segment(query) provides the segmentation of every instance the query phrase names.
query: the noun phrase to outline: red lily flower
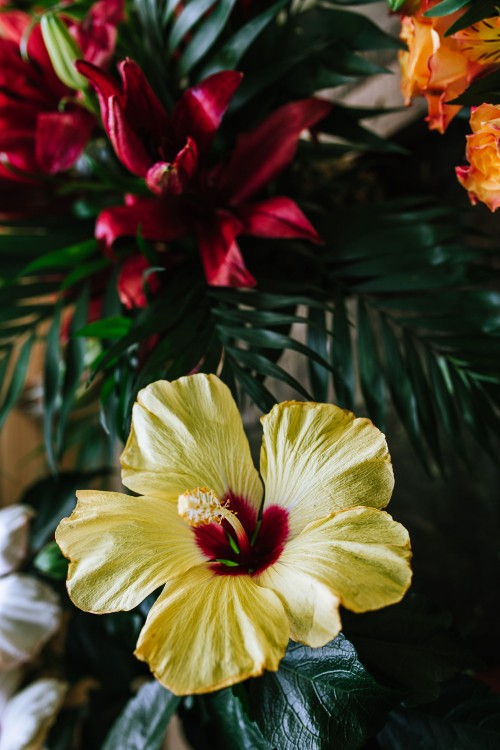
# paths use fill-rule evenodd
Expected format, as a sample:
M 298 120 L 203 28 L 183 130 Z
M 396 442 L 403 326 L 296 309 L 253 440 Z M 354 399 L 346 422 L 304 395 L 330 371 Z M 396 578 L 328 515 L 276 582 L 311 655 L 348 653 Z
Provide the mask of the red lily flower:
M 60 81 L 53 68 L 38 24 L 31 30 L 27 43 L 27 57 L 21 54 L 20 46 L 32 20 L 29 14 L 13 10 L 0 14 L 0 154 L 6 164 L 0 167 L 0 176 L 5 179 L 35 182 L 41 174 L 55 174 L 71 168 L 87 143 L 95 124 L 93 116 L 75 101 L 75 92 Z M 123 17 L 123 0 L 101 0 L 93 5 L 87 17 L 79 24 L 68 21 L 70 30 L 80 44 L 85 57 L 101 64 L 109 60 L 114 48 L 117 22 Z M 67 102 L 64 111 L 60 111 L 60 103 Z
M 182 196 L 164 195 L 159 198 L 138 198 L 127 201 L 127 205 L 108 208 L 100 214 L 96 227 L 96 235 L 109 248 L 118 237 L 135 236 L 139 228 L 143 237 L 150 240 L 173 241 L 194 230 L 196 235 L 207 280 L 210 285 L 238 287 L 254 286 L 255 280 L 246 268 L 236 239 L 240 234 L 268 238 L 298 238 L 320 243 L 320 237 L 295 202 L 284 196 L 255 200 L 259 193 L 293 160 L 301 132 L 316 125 L 332 108 L 328 102 L 317 99 L 305 99 L 284 105 L 273 113 L 257 128 L 240 136 L 229 160 L 212 168 L 200 171 L 191 192 Z
M 122 82 L 121 86 L 110 76 L 95 66 L 83 61 L 77 63 L 77 70 L 90 81 L 98 95 L 103 123 L 117 156 L 127 169 L 137 176 L 144 177 L 150 190 L 157 195 L 171 194 L 178 195 L 185 189 L 206 157 L 226 109 L 241 79 L 241 74 L 231 71 L 215 74 L 187 90 L 179 101 L 170 117 L 157 98 L 138 65 L 129 58 L 118 65 Z

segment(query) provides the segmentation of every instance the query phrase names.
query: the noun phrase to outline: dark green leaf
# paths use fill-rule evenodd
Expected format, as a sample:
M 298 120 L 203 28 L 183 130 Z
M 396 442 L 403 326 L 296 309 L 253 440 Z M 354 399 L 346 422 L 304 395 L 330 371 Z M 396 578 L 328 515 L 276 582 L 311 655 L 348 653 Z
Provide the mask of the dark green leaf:
M 307 345 L 311 349 L 324 360 L 328 360 L 328 337 L 326 327 L 326 320 L 325 311 L 314 308 L 309 308 L 309 320 L 311 324 L 307 329 Z M 328 399 L 328 391 L 329 373 L 327 369 L 323 367 L 313 360 L 308 359 L 309 374 L 312 393 L 315 400 L 321 402 L 326 402 Z
M 223 31 L 235 4 L 237 0 L 217 0 L 216 6 L 212 11 L 200 24 L 181 56 L 179 64 L 179 75 L 183 76 L 189 73 L 194 66 L 203 58 L 213 45 Z
M 265 741 L 256 723 L 249 718 L 233 689 L 225 689 L 207 696 L 207 702 L 210 713 L 214 718 L 217 734 L 217 750 L 272 750 L 271 746 Z
M 58 304 L 46 340 L 44 379 L 44 403 L 43 426 L 45 450 L 49 467 L 54 474 L 57 470 L 54 451 L 54 441 L 53 422 L 58 399 L 62 373 L 61 360 L 60 337 L 61 309 Z
M 101 750 L 155 750 L 160 750 L 163 746 L 166 728 L 181 699 L 173 695 L 165 688 L 157 682 L 152 682 L 141 687 L 138 693 L 126 706 L 122 714 L 114 725 Z
M 79 337 L 105 339 L 119 339 L 126 335 L 130 332 L 133 322 L 131 319 L 119 316 L 100 319 L 76 330 Z
M 266 673 L 263 677 L 251 682 L 249 686 L 251 709 L 264 737 L 269 744 L 282 750 L 330 750 L 337 747 L 343 750 L 359 750 L 370 736 L 380 728 L 386 713 L 398 698 L 396 693 L 377 684 L 360 662 L 353 646 L 344 636 L 339 635 L 335 640 L 321 648 L 311 648 L 291 643 L 277 673 Z
M 353 355 L 351 339 L 350 323 L 345 298 L 339 290 L 336 295 L 335 302 L 333 336 L 332 349 L 331 353 L 336 401 L 342 408 L 352 409 L 354 405 L 354 389 L 355 385 Z
M 366 306 L 359 299 L 358 312 L 358 361 L 360 384 L 364 399 L 370 416 L 374 422 L 382 431 L 385 427 L 386 395 L 383 371 L 377 343 Z
M 0 428 L 1 428 L 10 412 L 15 405 L 22 391 L 24 385 L 29 363 L 32 348 L 34 341 L 34 334 L 32 334 L 24 343 L 21 347 L 14 366 L 11 379 L 0 408 Z M 7 360 L 3 360 L 1 370 L 5 369 Z

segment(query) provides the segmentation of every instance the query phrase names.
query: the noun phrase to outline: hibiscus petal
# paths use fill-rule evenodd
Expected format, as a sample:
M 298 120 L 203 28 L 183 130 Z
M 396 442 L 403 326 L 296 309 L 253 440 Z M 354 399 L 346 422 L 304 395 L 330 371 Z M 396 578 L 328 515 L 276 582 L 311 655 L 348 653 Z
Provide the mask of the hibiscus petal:
M 125 206 L 114 206 L 101 212 L 96 223 L 95 234 L 96 238 L 104 242 L 109 249 L 118 238 L 126 236 L 135 237 L 140 230 L 142 237 L 148 240 L 154 240 L 170 241 L 181 238 L 187 231 L 187 223 L 183 204 L 174 199 L 168 200 L 162 200 L 158 198 L 141 198 Z
M 309 523 L 339 510 L 358 505 L 384 507 L 389 502 L 394 484 L 393 473 L 385 437 L 368 419 L 357 418 L 350 412 L 330 404 L 286 402 L 277 405 L 262 420 L 264 434 L 261 455 L 261 472 L 266 489 L 266 502 L 279 504 L 288 509 L 291 535 L 296 535 Z
M 239 206 L 236 213 L 238 217 L 244 224 L 243 234 L 260 237 L 271 238 L 298 238 L 320 243 L 322 240 L 307 218 L 294 201 L 286 197 L 278 196 L 258 203 L 246 204 Z
M 0 740 L 0 750 L 37 750 L 43 747 L 49 730 L 55 719 L 62 705 L 68 689 L 68 684 L 60 680 L 49 678 L 43 678 L 34 682 L 13 697 L 9 702 L 2 716 L 2 724 Z
M 337 594 L 342 605 L 355 612 L 360 612 L 377 609 L 400 601 L 409 587 L 411 580 L 410 560 L 411 556 L 409 536 L 405 528 L 393 520 L 389 514 L 374 508 L 356 507 L 335 514 L 329 518 L 317 521 L 307 526 L 299 536 L 288 542 L 278 563 L 286 567 L 293 567 L 325 584 Z
M 172 116 L 172 126 L 176 141 L 185 141 L 187 136 L 191 136 L 195 141 L 202 155 L 206 156 L 212 144 L 215 135 L 232 98 L 242 79 L 242 74 L 234 71 L 223 71 L 208 77 L 197 84 L 187 89 L 176 106 Z
M 248 442 L 244 432 L 240 414 L 229 390 L 218 378 L 212 375 L 198 374 L 181 378 L 173 382 L 159 381 L 140 391 L 133 409 L 131 432 L 121 459 L 123 484 L 134 491 L 155 496 L 168 498 L 198 487 L 206 487 L 213 490 L 221 499 L 229 493 L 243 498 L 259 509 L 263 490 L 258 475 L 253 465 Z
M 149 664 L 157 679 L 175 694 L 181 695 L 214 691 L 260 674 L 265 670 L 276 671 L 287 647 L 289 636 L 288 620 L 278 597 L 270 590 L 259 587 L 247 576 L 231 576 L 215 575 L 204 566 L 193 569 L 183 576 L 169 582 L 150 612 L 137 644 L 136 656 Z
M 305 129 L 312 127 L 328 114 L 332 105 L 325 101 L 312 98 L 289 103 L 276 110 L 260 125 L 252 131 L 242 134 L 238 139 L 234 150 L 227 164 L 218 175 L 217 188 L 228 197 L 229 204 L 234 206 L 251 198 L 281 172 L 292 160 L 296 151 L 300 134 Z
M 64 555 L 70 559 L 67 587 L 72 601 L 84 611 L 105 612 L 132 609 L 168 579 L 206 560 L 196 545 L 193 533 L 178 515 L 176 503 L 151 497 L 133 497 L 119 493 L 91 491 L 77 492 L 78 503 L 71 516 L 61 521 L 56 532 L 56 539 Z
M 28 546 L 28 523 L 34 512 L 30 507 L 18 504 L 0 510 L 0 577 L 11 572 L 22 562 L 26 555 Z
M 255 286 L 256 281 L 246 268 L 236 238 L 243 230 L 243 226 L 240 221 L 227 212 L 218 211 L 212 221 L 199 222 L 197 226 L 197 235 L 200 254 L 208 284 L 215 286 L 225 286 L 234 288 Z
M 80 108 L 71 111 L 63 112 L 41 113 L 37 119 L 35 135 L 35 150 L 38 166 L 44 173 L 53 174 L 70 169 L 74 164 L 82 152 L 90 137 L 95 124 L 94 118 L 87 112 Z
M 0 579 L 0 670 L 10 669 L 32 659 L 57 629 L 60 619 L 60 611 L 58 598 L 49 586 L 28 575 L 13 573 Z
M 258 584 L 274 591 L 279 597 L 283 604 L 290 623 L 290 636 L 293 640 L 301 642 L 313 647 L 319 647 L 324 645 L 335 638 L 341 630 L 341 622 L 339 612 L 339 599 L 330 588 L 312 576 L 304 573 L 298 565 L 294 564 L 294 560 L 288 555 L 280 557 L 279 561 L 271 566 L 262 574 L 255 579 Z

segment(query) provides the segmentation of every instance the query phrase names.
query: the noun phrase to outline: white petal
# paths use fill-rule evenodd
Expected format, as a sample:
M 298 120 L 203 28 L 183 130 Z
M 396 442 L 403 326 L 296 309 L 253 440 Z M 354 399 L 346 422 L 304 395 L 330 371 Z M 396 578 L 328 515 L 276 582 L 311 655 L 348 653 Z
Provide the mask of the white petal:
M 58 627 L 61 615 L 58 598 L 49 586 L 28 575 L 13 573 L 0 580 L 0 670 L 10 669 L 31 659 L 42 647 Z
M 0 750 L 41 750 L 49 730 L 59 712 L 68 688 L 67 683 L 54 679 L 44 678 L 36 681 L 17 694 L 9 701 L 1 719 Z
M 0 735 L 1 733 L 2 719 L 6 705 L 16 692 L 23 679 L 23 668 L 17 668 L 15 669 L 0 672 Z
M 26 556 L 28 544 L 28 523 L 33 514 L 33 510 L 27 506 L 19 505 L 13 505 L 0 510 L 0 577 L 15 570 Z

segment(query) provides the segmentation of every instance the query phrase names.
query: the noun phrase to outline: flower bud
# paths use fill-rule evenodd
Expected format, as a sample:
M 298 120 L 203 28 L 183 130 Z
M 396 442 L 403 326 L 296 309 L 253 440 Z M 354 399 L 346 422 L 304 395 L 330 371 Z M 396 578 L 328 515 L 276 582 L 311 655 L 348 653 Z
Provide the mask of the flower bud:
M 85 90 L 88 86 L 88 81 L 75 68 L 74 62 L 83 57 L 81 50 L 65 24 L 60 18 L 54 15 L 44 15 L 41 20 L 41 28 L 43 39 L 56 74 L 62 82 L 70 88 L 78 90 Z

